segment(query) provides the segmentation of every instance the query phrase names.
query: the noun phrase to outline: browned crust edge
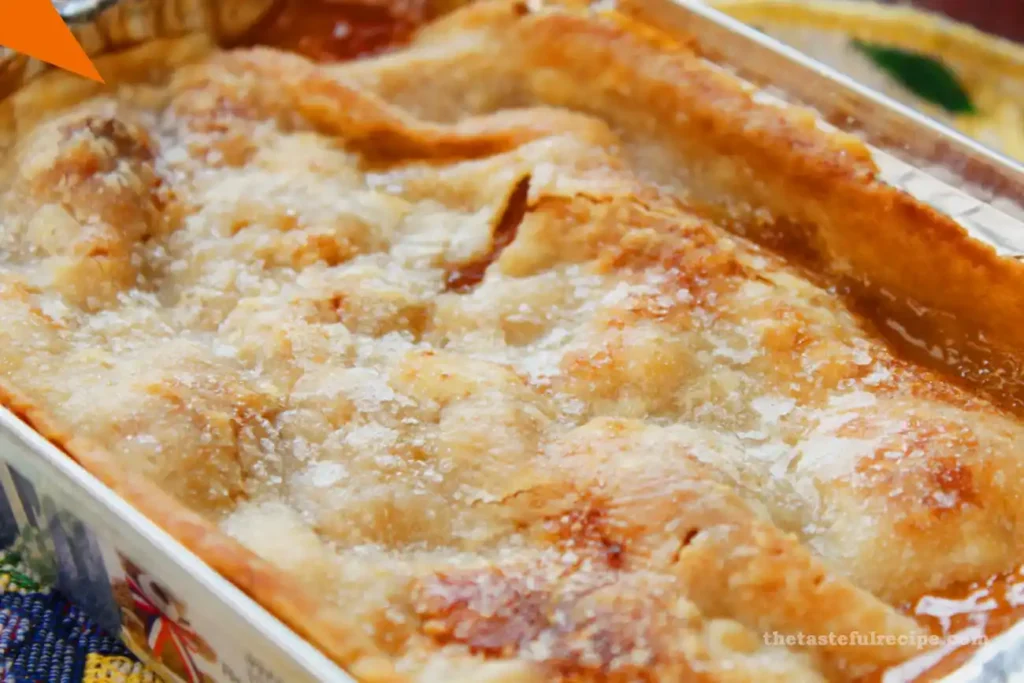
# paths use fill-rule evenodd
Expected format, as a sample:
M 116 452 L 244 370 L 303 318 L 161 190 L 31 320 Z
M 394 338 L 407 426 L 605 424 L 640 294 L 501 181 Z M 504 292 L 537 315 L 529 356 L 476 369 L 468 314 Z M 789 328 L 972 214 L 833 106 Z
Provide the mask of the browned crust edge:
M 535 40 L 554 39 L 543 61 L 562 61 L 576 78 L 595 83 L 602 72 L 616 63 L 622 72 L 639 74 L 644 84 L 632 97 L 662 122 L 661 133 L 673 134 L 679 152 L 695 152 L 700 159 L 723 159 L 722 172 L 705 179 L 715 190 L 769 208 L 776 217 L 789 218 L 801 226 L 815 228 L 807 246 L 817 252 L 821 265 L 832 274 L 866 278 L 872 286 L 954 315 L 987 336 L 991 344 L 1019 352 L 1024 345 L 1024 263 L 999 256 L 992 247 L 970 236 L 956 221 L 878 179 L 867 148 L 853 136 L 819 130 L 812 112 L 801 107 L 782 107 L 758 103 L 734 78 L 696 67 L 677 37 L 644 23 L 644 0 L 624 0 L 625 21 L 616 15 L 584 27 L 570 17 L 547 25 L 548 34 Z M 592 59 L 572 59 L 573 54 L 586 49 L 581 39 L 606 46 L 592 51 Z M 658 53 L 678 58 L 656 60 Z M 686 118 L 674 115 L 685 110 Z
M 1024 386 L 1019 375 L 1024 353 L 1024 262 L 1000 257 L 991 246 L 970 236 L 960 224 L 912 196 L 879 180 L 867 146 L 851 135 L 820 130 L 812 113 L 804 108 L 761 104 L 736 79 L 703 66 L 676 36 L 644 22 L 644 0 L 623 0 L 625 16 L 611 13 L 602 23 L 563 13 L 531 28 L 532 63 L 546 68 L 559 63 L 567 76 L 577 82 L 598 83 L 610 71 L 629 80 L 629 100 L 620 99 L 602 113 L 612 117 L 639 110 L 656 120 L 658 134 L 671 141 L 680 159 L 696 159 L 696 197 L 720 206 L 726 220 L 738 219 L 740 233 L 774 246 L 779 240 L 829 282 L 851 291 L 853 303 L 875 322 L 877 332 L 910 358 L 984 392 L 1002 406 L 1024 413 Z M 897 321 L 914 336 L 943 345 L 961 365 L 960 369 L 913 346 L 888 322 Z M 765 207 L 774 219 L 768 222 L 758 215 L 756 208 Z M 570 104 L 587 107 L 585 100 Z M 723 196 L 739 202 L 722 202 Z
M 369 636 L 337 609 L 328 606 L 278 568 L 253 553 L 169 495 L 157 483 L 121 468 L 109 451 L 87 439 L 72 435 L 72 430 L 7 381 L 0 378 L 0 403 L 150 520 L 307 641 L 311 642 L 355 678 L 376 683 L 396 683 L 407 679 L 396 673 L 392 661 L 373 643 Z M 197 35 L 184 38 L 154 41 L 117 54 L 107 55 L 96 60 L 97 67 L 109 82 L 135 82 L 151 80 L 210 52 L 209 41 Z M 43 76 L 0 105 L 0 150 L 19 132 L 13 122 L 24 119 L 33 124 L 40 116 L 36 112 L 62 109 L 100 92 L 97 84 L 54 71 Z
M 385 683 L 407 680 L 395 672 L 393 664 L 358 626 L 290 579 L 288 575 L 229 537 L 212 524 L 184 506 L 150 480 L 128 472 L 116 462 L 108 451 L 86 439 L 73 436 L 67 428 L 19 391 L 0 381 L 0 403 L 70 457 L 128 503 L 305 639 L 316 645 L 328 656 L 345 667 L 348 673 L 361 680 Z

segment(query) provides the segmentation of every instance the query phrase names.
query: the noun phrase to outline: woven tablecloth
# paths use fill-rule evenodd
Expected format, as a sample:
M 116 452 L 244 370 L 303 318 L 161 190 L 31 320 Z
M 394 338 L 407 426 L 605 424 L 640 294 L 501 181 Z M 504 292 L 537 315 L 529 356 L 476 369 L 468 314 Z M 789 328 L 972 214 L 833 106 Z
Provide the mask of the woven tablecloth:
M 990 38 L 968 28 L 921 15 L 905 9 L 888 9 L 860 3 L 824 2 L 809 0 L 719 0 L 716 4 L 732 14 L 883 91 L 944 120 L 1012 156 L 1024 159 L 1024 48 Z M 138 662 L 116 636 L 102 631 L 86 615 L 54 589 L 51 582 L 16 545 L 0 555 L 0 683 L 97 683 L 148 683 L 160 680 Z M 850 45 L 854 38 L 925 54 L 940 59 L 954 73 L 972 99 L 976 110 L 969 115 L 952 115 L 919 98 L 874 66 Z
M 157 683 L 159 679 L 136 660 L 117 637 L 102 630 L 81 610 L 53 588 L 47 578 L 33 568 L 30 558 L 21 548 L 21 543 L 0 554 L 0 653 L 3 657 L 0 681 L 10 683 Z

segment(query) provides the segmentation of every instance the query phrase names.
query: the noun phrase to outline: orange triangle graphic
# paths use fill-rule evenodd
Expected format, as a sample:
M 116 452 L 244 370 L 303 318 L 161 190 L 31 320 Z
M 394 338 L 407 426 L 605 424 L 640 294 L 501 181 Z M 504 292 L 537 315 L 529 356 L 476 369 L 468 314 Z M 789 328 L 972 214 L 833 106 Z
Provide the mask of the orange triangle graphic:
M 0 45 L 98 82 L 104 82 L 91 61 L 57 11 L 50 0 L 0 0 Z

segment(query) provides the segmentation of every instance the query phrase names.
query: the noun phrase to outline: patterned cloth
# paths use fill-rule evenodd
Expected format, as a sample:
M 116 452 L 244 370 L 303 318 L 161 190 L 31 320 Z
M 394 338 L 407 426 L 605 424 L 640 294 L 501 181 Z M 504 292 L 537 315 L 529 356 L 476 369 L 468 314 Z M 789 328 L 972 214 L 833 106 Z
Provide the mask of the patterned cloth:
M 160 683 L 159 679 L 138 662 L 117 637 L 107 633 L 94 624 L 80 609 L 52 590 L 46 580 L 33 570 L 19 551 L 10 550 L 0 556 L 0 676 L 0 683 Z

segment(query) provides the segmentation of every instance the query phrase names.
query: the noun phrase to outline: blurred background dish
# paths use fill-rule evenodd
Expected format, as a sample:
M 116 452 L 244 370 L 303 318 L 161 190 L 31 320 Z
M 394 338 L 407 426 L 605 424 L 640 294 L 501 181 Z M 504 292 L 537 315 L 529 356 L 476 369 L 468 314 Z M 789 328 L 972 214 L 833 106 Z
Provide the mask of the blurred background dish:
M 1024 158 L 1024 45 L 1009 38 L 1024 38 L 1024 3 L 1019 0 L 920 0 L 916 2 L 878 3 L 861 0 L 711 0 L 710 4 L 866 84 L 951 125 L 986 144 L 1020 160 Z M 938 12 L 985 29 L 999 29 L 1002 38 L 943 16 Z

